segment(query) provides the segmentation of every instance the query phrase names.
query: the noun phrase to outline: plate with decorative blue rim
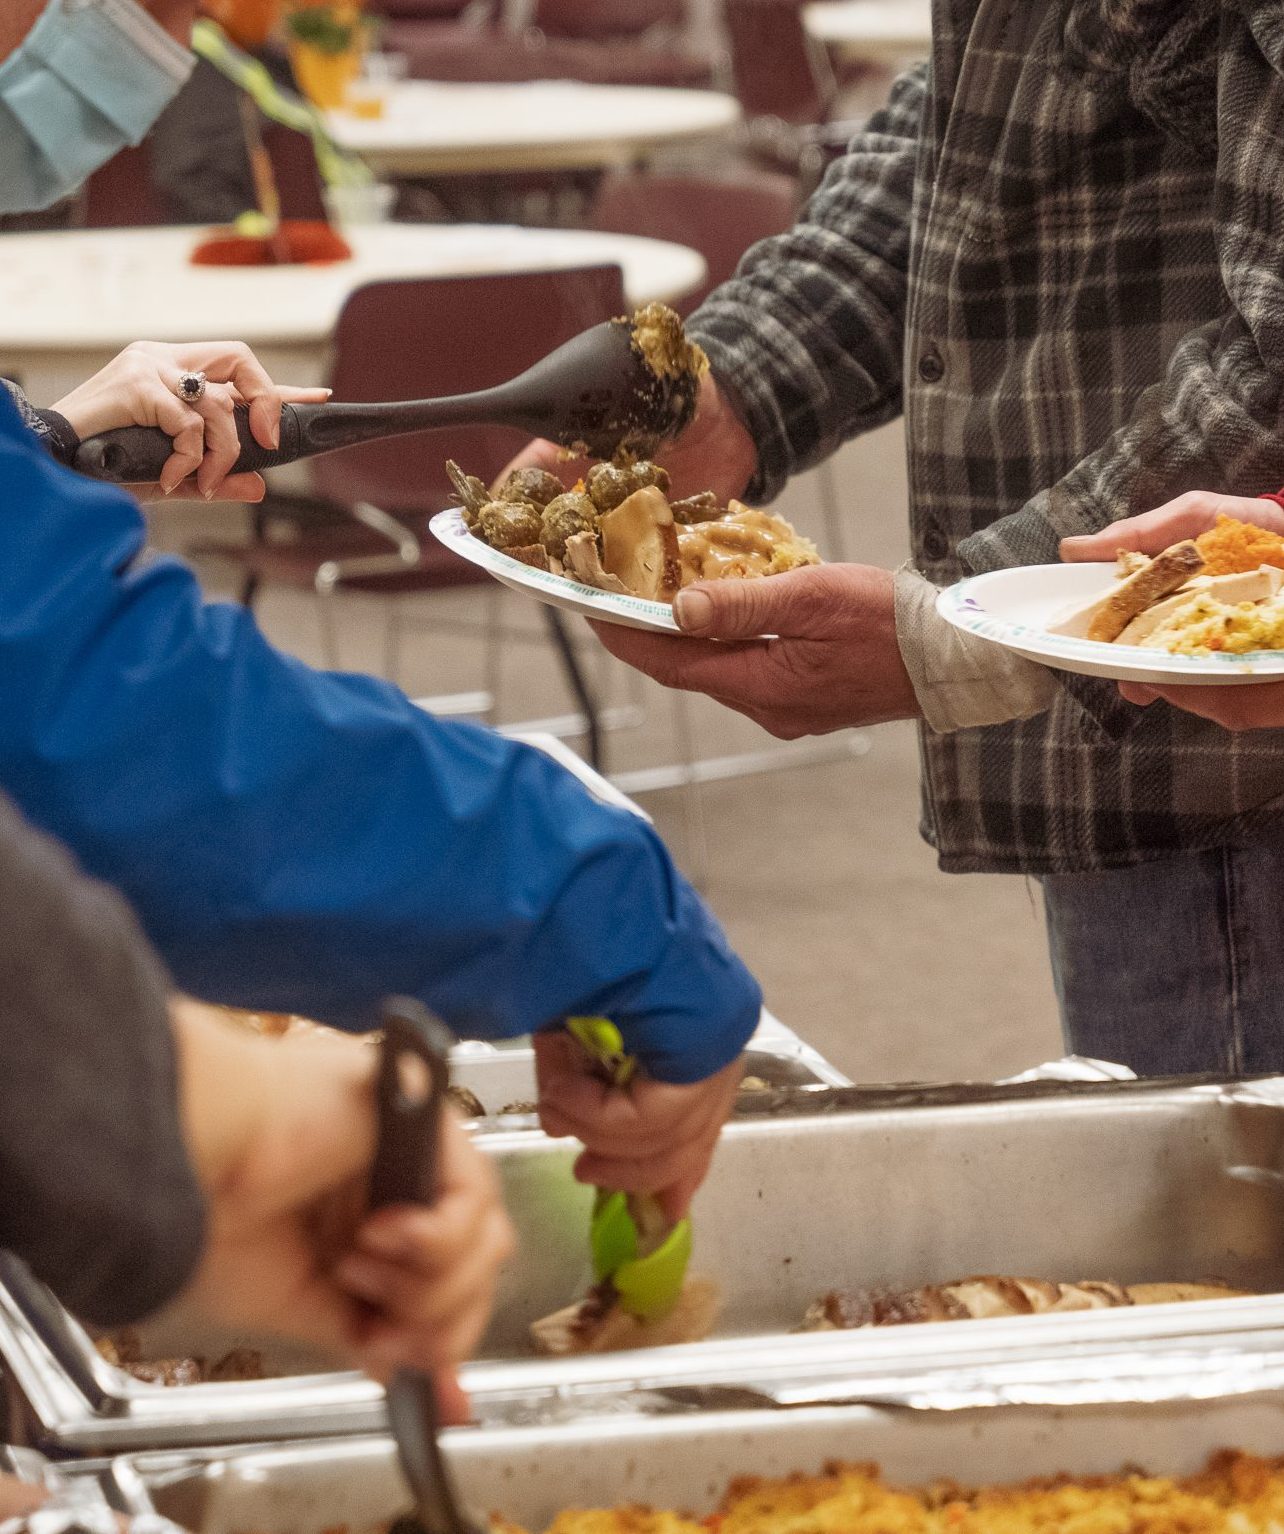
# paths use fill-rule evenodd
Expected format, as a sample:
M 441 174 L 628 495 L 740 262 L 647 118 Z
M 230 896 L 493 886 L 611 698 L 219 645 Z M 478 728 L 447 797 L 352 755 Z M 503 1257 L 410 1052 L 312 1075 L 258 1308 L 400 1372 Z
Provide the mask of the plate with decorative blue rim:
M 534 568 L 486 544 L 469 531 L 458 508 L 451 508 L 436 514 L 429 523 L 430 530 L 442 544 L 510 588 L 547 604 L 597 620 L 634 628 L 667 633 L 679 633 L 670 604 L 591 588 L 568 576 Z
M 1256 651 L 1244 654 L 1175 655 L 1162 650 L 1097 641 L 1051 632 L 1048 626 L 1064 619 L 1071 611 L 1107 594 L 1117 580 L 1115 564 L 1072 564 L 1008 568 L 963 580 L 939 593 L 937 609 L 955 627 L 993 642 L 1030 659 L 1056 669 L 1107 679 L 1165 685 L 1228 685 L 1284 681 L 1284 651 Z

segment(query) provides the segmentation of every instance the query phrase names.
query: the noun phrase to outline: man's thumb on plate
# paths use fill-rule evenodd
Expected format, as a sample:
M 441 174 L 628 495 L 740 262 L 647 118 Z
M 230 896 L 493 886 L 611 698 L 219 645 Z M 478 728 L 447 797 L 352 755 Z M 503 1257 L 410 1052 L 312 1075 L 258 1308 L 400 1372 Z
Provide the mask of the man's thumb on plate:
M 776 606 L 771 600 L 771 592 L 763 589 L 773 585 L 768 579 L 726 579 L 721 581 L 698 583 L 679 592 L 674 603 L 674 612 L 679 627 L 685 635 L 709 639 L 735 640 L 753 638 L 773 631 L 770 615 Z

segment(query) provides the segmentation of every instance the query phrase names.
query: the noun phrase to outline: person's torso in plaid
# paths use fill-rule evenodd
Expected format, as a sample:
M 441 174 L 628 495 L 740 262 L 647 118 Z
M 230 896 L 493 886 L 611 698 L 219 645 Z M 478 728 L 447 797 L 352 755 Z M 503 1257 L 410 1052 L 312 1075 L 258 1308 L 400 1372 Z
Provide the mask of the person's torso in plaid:
M 913 550 L 920 569 L 939 585 L 976 570 L 1055 561 L 1060 536 L 1091 530 L 1197 487 L 1250 495 L 1284 482 L 1284 9 L 1279 0 L 935 0 L 933 66 L 907 74 L 789 235 L 760 245 L 692 323 L 760 444 L 762 472 L 750 493 L 765 496 L 849 437 L 904 410 L 909 448 Z M 1111 867 L 1264 833 L 1284 807 L 1284 731 L 1237 736 L 1161 705 L 1142 712 L 1123 704 L 1112 685 L 1069 677 L 1049 713 L 1019 724 L 923 738 L 925 830 L 947 868 L 1047 872 Z

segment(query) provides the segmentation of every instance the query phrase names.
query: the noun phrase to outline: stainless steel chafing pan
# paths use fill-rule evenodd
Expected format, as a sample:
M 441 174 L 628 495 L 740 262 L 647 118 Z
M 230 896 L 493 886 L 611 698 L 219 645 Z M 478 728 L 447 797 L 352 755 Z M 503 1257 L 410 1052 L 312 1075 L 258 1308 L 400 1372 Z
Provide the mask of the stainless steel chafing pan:
M 1279 1396 L 1160 1406 L 1112 1406 L 902 1415 L 872 1408 L 820 1407 L 780 1417 L 725 1412 L 697 1418 L 602 1418 L 551 1427 L 457 1432 L 447 1436 L 450 1459 L 464 1496 L 476 1510 L 495 1510 L 537 1532 L 566 1506 L 614 1506 L 631 1500 L 703 1513 L 711 1510 L 734 1475 L 816 1472 L 830 1459 L 878 1462 L 891 1480 L 914 1484 L 948 1476 L 966 1483 L 1013 1480 L 1061 1472 L 1088 1476 L 1139 1464 L 1154 1473 L 1187 1473 L 1225 1445 L 1274 1456 L 1284 1449 L 1284 1407 Z M 135 1511 L 158 1510 L 199 1534 L 318 1534 L 341 1526 L 352 1534 L 374 1534 L 407 1503 L 391 1442 L 382 1438 L 358 1438 L 321 1445 L 293 1444 L 238 1451 L 138 1455 L 101 1468 L 101 1478 L 114 1502 Z
M 1028 1084 L 999 1088 L 841 1089 L 819 1094 L 780 1094 L 788 1116 L 733 1123 L 696 1207 L 696 1269 L 716 1275 L 725 1293 L 722 1343 L 558 1364 L 524 1358 L 528 1322 L 567 1300 L 585 1281 L 584 1237 L 590 1194 L 569 1179 L 574 1148 L 527 1133 L 490 1135 L 524 1245 L 506 1280 L 483 1362 L 469 1373 L 481 1394 L 520 1394 L 556 1381 L 632 1382 L 660 1375 L 686 1383 L 718 1383 L 745 1356 L 764 1366 L 774 1348 L 799 1349 L 814 1367 L 826 1358 L 902 1360 L 909 1366 L 1004 1345 L 1043 1351 L 1112 1339 L 1205 1334 L 1284 1322 L 1284 1082 L 1250 1084 L 1187 1083 Z M 0 1294 L 6 1353 L 27 1405 L 27 1429 L 36 1440 L 82 1451 L 138 1444 L 195 1443 L 371 1428 L 383 1422 L 379 1392 L 358 1376 L 338 1374 L 168 1391 L 127 1381 L 99 1361 L 81 1335 L 74 1358 L 8 1294 Z M 1272 1297 L 788 1339 L 813 1296 L 834 1286 L 876 1283 L 910 1286 L 984 1271 L 1131 1281 L 1218 1277 Z M 149 1351 L 207 1346 L 198 1335 L 147 1337 Z

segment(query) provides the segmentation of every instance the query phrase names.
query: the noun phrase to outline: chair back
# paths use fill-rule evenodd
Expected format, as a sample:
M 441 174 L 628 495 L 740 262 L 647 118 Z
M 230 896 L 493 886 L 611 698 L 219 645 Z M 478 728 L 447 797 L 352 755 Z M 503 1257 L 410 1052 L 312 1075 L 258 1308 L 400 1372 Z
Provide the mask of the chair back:
M 736 93 L 747 117 L 774 117 L 791 124 L 824 123 L 832 108 L 837 86 L 823 48 L 808 35 L 803 23 L 804 0 L 722 0 Z
M 791 228 L 799 205 L 796 181 L 782 174 L 763 172 L 724 179 L 622 173 L 605 180 L 590 214 L 591 227 L 606 232 L 652 236 L 693 247 L 701 252 L 709 268 L 703 287 L 673 306 L 686 316 L 715 288 L 732 275 L 745 251 L 760 240 Z
M 563 271 L 383 281 L 357 289 L 347 300 L 336 328 L 329 381 L 338 400 L 393 401 L 453 395 L 495 386 L 518 374 L 582 330 L 626 312 L 622 273 L 618 266 L 597 266 Z M 500 427 L 481 426 L 428 432 L 345 450 L 313 460 L 314 483 L 320 492 L 344 502 L 366 500 L 391 513 L 409 516 L 434 513 L 451 502 L 444 464 L 449 457 L 488 483 L 527 439 L 522 432 Z
M 159 226 L 169 222 L 167 211 L 153 181 L 149 146 L 145 140 L 140 146 L 127 148 L 115 156 L 91 176 L 85 186 L 83 205 L 84 225 L 91 228 L 119 228 Z
M 533 26 L 550 36 L 589 39 L 636 37 L 655 28 L 681 29 L 686 21 L 686 0 L 536 0 L 531 20 Z
M 391 19 L 404 20 L 457 20 L 476 5 L 476 0 L 368 0 L 368 9 L 376 15 Z

